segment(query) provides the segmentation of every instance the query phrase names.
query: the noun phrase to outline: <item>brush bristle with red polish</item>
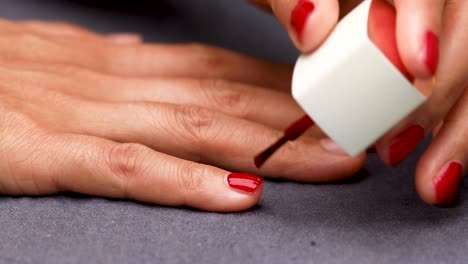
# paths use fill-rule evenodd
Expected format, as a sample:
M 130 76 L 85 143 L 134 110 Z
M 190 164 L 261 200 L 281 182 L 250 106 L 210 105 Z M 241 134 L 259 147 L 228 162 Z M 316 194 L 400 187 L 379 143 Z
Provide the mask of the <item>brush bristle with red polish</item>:
M 279 139 L 273 144 L 255 157 L 254 161 L 257 168 L 259 168 L 279 149 L 283 146 L 286 142 L 295 140 L 304 133 L 312 126 L 314 125 L 314 122 L 309 116 L 305 115 L 300 119 L 295 122 L 284 131 L 284 136 Z

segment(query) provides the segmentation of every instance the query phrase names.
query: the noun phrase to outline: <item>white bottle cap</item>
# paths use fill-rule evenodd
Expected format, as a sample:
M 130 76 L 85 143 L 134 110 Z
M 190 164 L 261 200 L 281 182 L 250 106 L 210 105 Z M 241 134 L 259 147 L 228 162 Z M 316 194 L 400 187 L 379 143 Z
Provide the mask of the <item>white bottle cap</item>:
M 345 17 L 319 49 L 312 54 L 302 56 L 298 59 L 294 72 L 292 86 L 292 92 L 295 99 L 303 109 L 323 131 L 349 154 L 355 156 L 363 152 L 395 125 L 422 104 L 426 99 L 385 56 L 370 39 L 368 33 L 368 22 L 371 0 L 366 0 Z

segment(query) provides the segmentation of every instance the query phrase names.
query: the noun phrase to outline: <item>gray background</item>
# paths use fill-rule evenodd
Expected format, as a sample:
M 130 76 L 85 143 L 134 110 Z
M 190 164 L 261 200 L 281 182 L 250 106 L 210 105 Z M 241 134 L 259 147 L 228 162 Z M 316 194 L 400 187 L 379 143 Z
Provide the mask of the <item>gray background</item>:
M 266 182 L 264 195 L 258 206 L 246 212 L 231 214 L 206 213 L 184 208 L 169 208 L 127 201 L 102 199 L 71 194 L 46 197 L 0 197 L 0 263 L 468 263 L 468 233 L 468 205 L 463 191 L 456 206 L 449 208 L 430 207 L 422 203 L 415 192 L 413 174 L 417 160 L 428 140 L 401 166 L 395 169 L 388 168 L 374 156 L 369 157 L 364 170 L 352 182 L 323 185 L 309 185 L 284 182 Z M 191 1 L 187 0 L 167 1 L 158 0 L 132 1 L 0 0 L 0 17 L 10 19 L 33 19 L 64 20 L 86 26 L 102 32 L 141 32 L 149 41 L 181 42 L 196 41 L 219 45 L 275 61 L 293 61 L 297 54 L 275 20 L 249 6 L 242 0 L 223 1 L 215 0 Z

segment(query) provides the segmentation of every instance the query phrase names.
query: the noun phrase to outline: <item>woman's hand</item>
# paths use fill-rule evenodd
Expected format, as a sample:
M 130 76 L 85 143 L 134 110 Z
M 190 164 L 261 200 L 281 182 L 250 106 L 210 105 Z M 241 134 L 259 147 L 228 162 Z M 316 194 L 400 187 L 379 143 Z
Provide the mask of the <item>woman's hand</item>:
M 392 166 L 396 166 L 406 158 L 426 135 L 433 132 L 433 141 L 419 162 L 416 174 L 416 182 L 418 191 L 423 200 L 431 204 L 450 204 L 456 196 L 464 171 L 463 167 L 468 166 L 468 54 L 466 46 L 468 42 L 468 1 L 462 0 L 388 0 L 396 9 L 396 16 L 383 0 L 376 0 L 378 8 L 375 17 L 378 20 L 385 17 L 386 21 L 379 21 L 388 25 L 395 24 L 396 30 L 396 43 L 403 64 L 410 74 L 416 78 L 415 85 L 419 90 L 429 96 L 427 103 L 395 127 L 376 143 L 377 150 L 382 159 Z M 346 14 L 362 0 L 294 0 L 290 1 L 276 0 L 250 0 L 264 7 L 271 9 L 288 32 L 298 49 L 305 53 L 312 52 L 320 45 L 333 29 L 339 18 L 339 13 Z M 385 44 L 390 42 L 384 38 L 392 38 L 395 36 L 373 36 L 371 31 L 371 38 Z
M 139 37 L 120 35 L 105 37 L 71 25 L 38 22 L 16 23 L 0 20 L 0 193 L 14 195 L 37 195 L 68 191 L 107 197 L 126 198 L 165 205 L 176 206 L 185 205 L 211 211 L 231 211 L 247 209 L 256 203 L 262 192 L 262 179 L 257 176 L 232 173 L 228 171 L 255 173 L 274 178 L 280 177 L 300 181 L 330 181 L 353 175 L 362 166 L 364 157 L 349 158 L 328 144 L 319 144 L 322 136 L 317 130 L 295 143 L 291 143 L 259 172 L 253 164 L 253 156 L 282 134 L 281 129 L 303 113 L 288 94 L 291 71 L 289 66 L 270 64 L 217 48 L 198 45 L 145 45 Z

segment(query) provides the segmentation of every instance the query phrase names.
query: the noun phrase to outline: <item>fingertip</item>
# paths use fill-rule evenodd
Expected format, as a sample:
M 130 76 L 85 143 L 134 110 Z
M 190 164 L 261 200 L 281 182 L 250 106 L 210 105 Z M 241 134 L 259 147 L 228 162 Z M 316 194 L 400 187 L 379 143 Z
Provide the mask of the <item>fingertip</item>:
M 354 157 L 348 155 L 342 156 L 342 160 L 337 160 L 337 163 L 332 167 L 336 168 L 330 172 L 326 181 L 334 182 L 344 180 L 351 178 L 361 171 L 365 163 L 367 155 L 365 152 L 359 155 Z
M 416 173 L 416 188 L 419 195 L 423 201 L 430 205 L 445 206 L 452 206 L 458 196 L 459 190 L 463 177 L 463 166 L 461 162 L 456 160 L 450 160 L 445 162 L 439 163 L 434 160 L 431 162 L 423 158 L 418 166 Z
M 427 80 L 435 78 L 437 72 L 439 61 L 439 38 L 432 30 L 428 30 L 420 34 L 414 34 L 410 37 L 399 37 L 398 44 L 402 59 L 404 64 L 412 76 L 418 79 Z M 407 41 L 409 39 L 414 39 L 413 44 Z M 405 41 L 400 41 L 400 39 L 408 39 Z M 406 33 L 398 33 L 402 35 Z M 419 43 L 419 46 L 414 44 Z
M 434 184 L 431 176 L 434 172 L 430 169 L 430 164 L 426 164 L 422 159 L 418 166 L 416 172 L 415 182 L 416 186 L 416 190 L 420 198 L 426 203 L 430 205 L 436 205 L 436 197 Z
M 338 22 L 339 14 L 339 6 L 337 1 L 323 0 L 300 0 L 290 7 L 289 21 L 287 27 L 291 38 L 296 47 L 303 53 L 309 53 L 316 49 L 326 38 Z M 273 1 L 280 3 L 275 6 L 282 6 L 288 2 L 278 1 Z M 278 10 L 274 5 L 274 10 Z
M 353 156 L 348 155 L 348 153 L 335 142 L 332 139 L 326 138 L 319 141 L 323 149 L 333 154 L 337 155 L 342 156 L 345 166 L 343 171 L 347 173 L 338 174 L 337 179 L 340 179 L 349 177 L 361 170 L 365 162 L 367 155 L 367 151 L 353 157 Z
M 367 153 L 363 153 L 358 156 L 354 157 L 351 157 L 350 164 L 350 171 L 353 172 L 349 175 L 351 176 L 355 174 L 361 170 L 365 164 Z
M 262 177 L 256 175 L 244 173 L 229 173 L 225 178 L 225 187 L 229 189 L 227 192 L 224 192 L 225 197 L 220 199 L 222 202 L 220 207 L 216 209 L 216 211 L 223 212 L 230 212 L 241 211 L 249 209 L 257 204 L 262 194 L 264 186 L 264 181 Z
M 390 166 L 395 167 L 397 166 L 407 159 L 408 156 L 410 156 L 423 140 L 426 135 L 426 129 L 422 125 L 415 123 L 406 124 L 406 122 L 402 122 L 401 124 L 395 127 L 389 132 L 382 137 L 376 144 L 376 149 L 379 156 L 384 162 Z
M 311 52 L 318 48 L 324 41 L 328 36 L 334 28 L 338 22 L 339 16 L 339 6 L 337 1 L 331 1 L 316 1 L 316 10 L 315 15 L 311 16 L 304 30 L 301 43 L 301 51 L 305 53 Z
M 430 79 L 436 76 L 439 62 L 439 36 L 441 31 L 444 6 L 444 1 L 436 1 L 430 2 L 423 0 L 417 0 L 413 1 L 399 1 L 396 3 L 397 15 L 397 35 L 398 45 L 402 58 L 403 62 L 413 76 L 419 79 Z
M 304 165 L 290 168 L 284 173 L 288 179 L 291 179 L 304 182 L 333 182 L 343 180 L 352 177 L 361 170 L 365 163 L 366 157 L 366 153 L 363 153 L 355 157 L 336 152 L 336 151 L 331 152 L 327 151 L 318 154 L 317 159 L 311 160 L 313 157 L 308 156 L 303 159 L 298 160 L 297 162 Z M 323 145 L 322 148 L 326 148 Z
M 203 169 L 202 175 L 189 177 L 182 179 L 180 184 L 172 186 L 178 188 L 171 191 L 178 194 L 180 203 L 175 204 L 167 203 L 171 205 L 185 205 L 194 208 L 206 211 L 223 213 L 243 211 L 251 208 L 257 204 L 263 192 L 263 178 L 252 174 L 242 173 L 230 173 L 218 168 L 209 166 Z M 171 194 L 166 194 L 166 196 L 171 196 Z

